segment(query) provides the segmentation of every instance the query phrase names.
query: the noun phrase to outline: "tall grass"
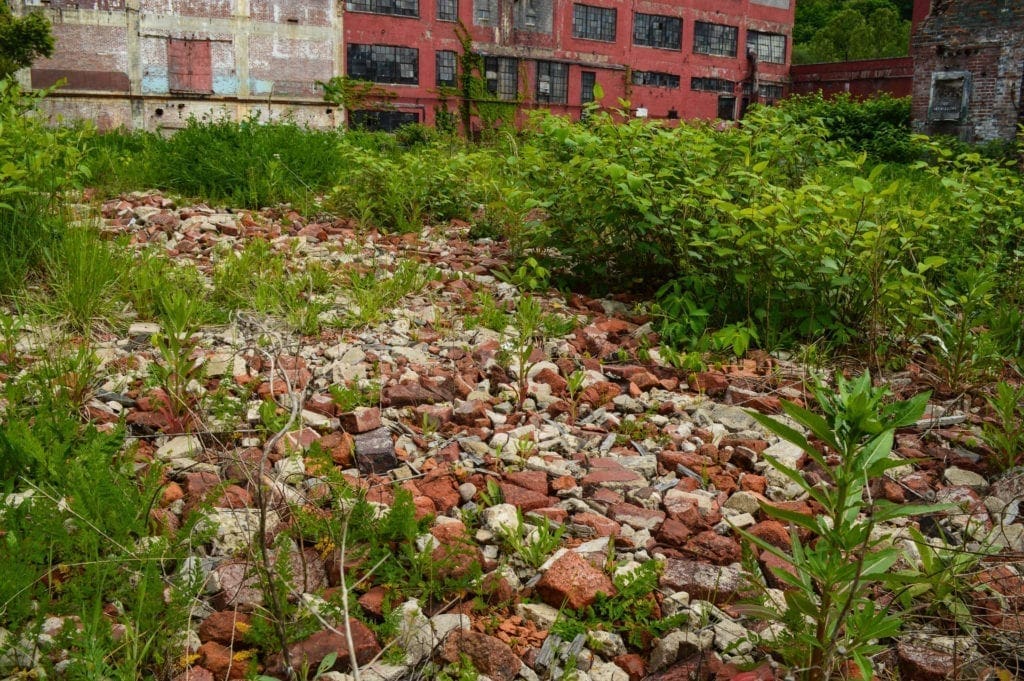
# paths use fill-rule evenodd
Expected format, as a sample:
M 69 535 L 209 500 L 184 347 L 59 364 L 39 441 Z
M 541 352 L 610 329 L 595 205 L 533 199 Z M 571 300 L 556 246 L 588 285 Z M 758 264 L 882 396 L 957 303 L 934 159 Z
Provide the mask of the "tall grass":
M 62 211 L 69 191 L 75 189 L 85 177 L 87 172 L 81 162 L 85 129 L 49 128 L 37 110 L 37 103 L 44 93 L 30 94 L 22 93 L 15 82 L 0 79 L 0 297 L 8 296 L 20 290 L 32 269 L 40 265 L 44 254 L 63 232 L 64 218 Z

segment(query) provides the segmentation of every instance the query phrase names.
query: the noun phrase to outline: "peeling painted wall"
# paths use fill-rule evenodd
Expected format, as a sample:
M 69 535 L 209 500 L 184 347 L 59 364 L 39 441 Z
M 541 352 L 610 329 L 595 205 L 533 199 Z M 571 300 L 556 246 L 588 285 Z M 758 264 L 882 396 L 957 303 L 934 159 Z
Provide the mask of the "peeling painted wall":
M 173 128 L 185 125 L 190 116 L 226 116 L 238 119 L 259 112 L 263 118 L 292 116 L 297 120 L 324 127 L 336 125 L 336 111 L 322 100 L 315 83 L 341 73 L 341 21 L 336 0 L 52 0 L 43 11 L 51 21 L 56 42 L 55 54 L 34 64 L 27 78 L 34 87 L 47 87 L 63 77 L 69 82 L 45 102 L 55 117 L 93 119 L 100 127 Z M 175 91 L 171 70 L 179 76 L 191 67 L 188 59 L 168 48 L 171 42 L 202 41 L 202 68 L 210 70 L 201 91 Z M 40 10 L 21 1 L 15 11 Z

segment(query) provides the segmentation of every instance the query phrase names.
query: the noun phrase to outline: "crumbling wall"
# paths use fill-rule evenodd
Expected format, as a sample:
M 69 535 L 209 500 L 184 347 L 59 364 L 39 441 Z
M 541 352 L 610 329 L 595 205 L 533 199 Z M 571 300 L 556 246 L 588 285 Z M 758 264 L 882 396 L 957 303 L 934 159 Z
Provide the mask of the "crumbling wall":
M 912 39 L 911 53 L 915 66 L 912 113 L 915 129 L 931 134 L 950 134 L 968 141 L 1013 140 L 1022 118 L 1022 88 L 1024 76 L 1024 4 L 1017 0 L 932 0 L 928 14 L 918 25 Z

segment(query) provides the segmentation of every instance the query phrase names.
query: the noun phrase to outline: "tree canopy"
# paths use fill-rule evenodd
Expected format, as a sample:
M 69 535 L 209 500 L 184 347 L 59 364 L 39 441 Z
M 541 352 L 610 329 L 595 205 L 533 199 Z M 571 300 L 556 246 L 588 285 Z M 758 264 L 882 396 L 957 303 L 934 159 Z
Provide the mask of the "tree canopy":
M 54 49 L 54 40 L 49 21 L 39 13 L 32 13 L 20 18 L 14 16 L 7 0 L 0 0 L 0 79 L 10 76 L 20 69 L 30 65 L 37 57 L 50 57 Z
M 802 0 L 797 4 L 794 31 L 794 63 L 810 63 L 903 56 L 908 53 L 912 0 Z

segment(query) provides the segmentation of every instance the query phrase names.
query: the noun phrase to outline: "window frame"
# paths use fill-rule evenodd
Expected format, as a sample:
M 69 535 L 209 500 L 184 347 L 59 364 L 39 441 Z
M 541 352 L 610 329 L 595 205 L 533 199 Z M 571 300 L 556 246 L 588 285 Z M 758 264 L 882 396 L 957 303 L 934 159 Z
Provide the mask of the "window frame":
M 512 57 L 484 56 L 484 75 L 487 91 L 494 95 L 496 99 L 504 101 L 516 101 L 519 94 L 519 59 Z M 489 74 L 495 73 L 493 79 Z
M 567 63 L 547 60 L 537 60 L 536 68 L 535 98 L 538 103 L 551 104 L 568 104 L 568 89 L 569 69 Z M 542 84 L 547 77 L 548 92 L 542 93 Z
M 581 88 L 580 101 L 581 105 L 595 102 L 594 89 L 597 83 L 596 78 L 596 71 L 584 70 L 580 72 L 580 82 Z
M 451 22 L 453 23 L 458 21 L 458 0 L 437 0 L 436 9 L 436 18 L 438 21 Z
M 691 91 L 733 94 L 735 91 L 735 82 L 722 78 L 712 77 L 692 76 L 690 87 Z
M 416 18 L 420 17 L 420 9 L 419 0 L 345 0 L 345 11 L 373 14 Z
M 758 61 L 767 63 L 780 64 L 786 64 L 787 42 L 787 36 L 783 34 L 748 29 L 746 47 L 749 54 L 752 50 L 757 55 Z M 760 41 L 763 38 L 768 39 L 768 58 L 761 54 Z M 781 51 L 779 50 L 780 46 L 776 44 L 776 39 L 781 39 Z
M 633 70 L 631 77 L 631 83 L 635 86 L 652 87 L 656 87 L 668 89 L 678 89 L 681 83 L 681 79 L 679 75 L 665 72 L 642 70 Z
M 739 27 L 725 24 L 719 24 L 711 22 L 694 21 L 694 42 L 693 53 L 735 58 L 737 55 Z M 727 36 L 731 32 L 731 40 Z M 728 49 L 731 44 L 731 50 Z
M 572 36 L 576 39 L 590 40 L 615 43 L 617 38 L 617 8 L 610 8 L 580 3 L 573 3 Z M 607 32 L 610 27 L 610 34 Z
M 419 49 L 410 47 L 382 44 L 348 43 L 346 54 L 346 74 L 351 78 L 392 85 L 419 85 Z M 402 76 L 402 66 L 409 66 L 412 72 L 411 76 Z M 389 65 L 389 73 L 380 74 L 378 65 Z M 391 53 L 394 59 L 386 60 L 378 57 Z M 359 71 L 354 70 L 353 65 L 361 65 Z M 363 52 L 362 59 L 358 53 Z M 406 60 L 399 57 L 405 56 Z
M 458 81 L 458 63 L 457 52 L 450 50 L 437 50 L 435 53 L 435 83 L 437 87 L 457 87 Z M 442 70 L 451 70 L 451 79 L 443 81 L 441 77 Z M 450 58 L 450 64 L 442 64 L 442 57 L 446 60 Z
M 682 18 L 668 15 L 653 14 L 633 11 L 633 45 L 676 51 L 682 51 L 682 42 L 683 22 Z M 677 23 L 676 31 L 672 34 L 667 27 L 660 31 L 661 40 L 655 39 L 658 34 L 655 27 L 656 22 Z M 664 40 L 666 36 L 675 37 L 674 41 L 669 42 Z

